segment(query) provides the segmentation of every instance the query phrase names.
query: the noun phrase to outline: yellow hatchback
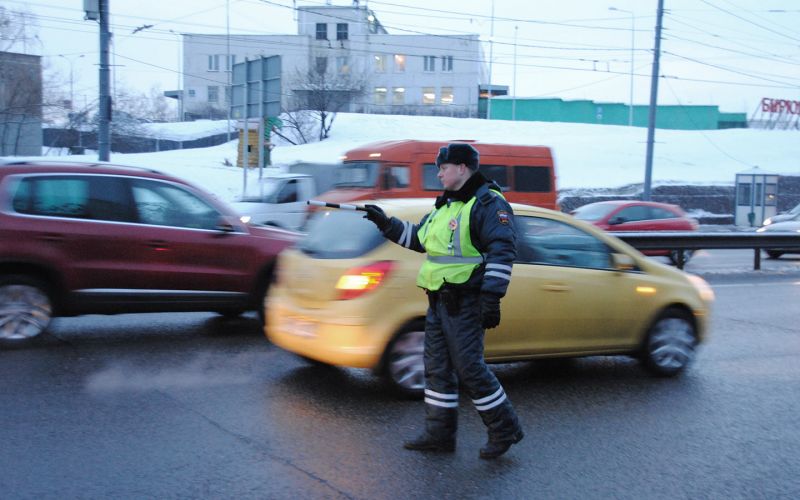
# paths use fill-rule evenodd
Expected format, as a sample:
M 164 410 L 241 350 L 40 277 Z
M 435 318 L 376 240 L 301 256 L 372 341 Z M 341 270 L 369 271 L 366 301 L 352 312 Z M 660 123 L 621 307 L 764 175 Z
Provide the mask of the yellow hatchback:
M 549 357 L 571 357 L 595 355 L 633 355 L 656 375 L 669 376 L 681 372 L 693 359 L 696 346 L 704 339 L 713 292 L 704 280 L 647 258 L 629 245 L 589 224 L 562 213 L 523 205 L 514 205 L 518 252 L 508 292 L 502 302 L 501 326 L 486 332 L 485 357 L 490 364 Z M 404 394 L 420 395 L 424 387 L 423 359 L 424 321 L 427 305 L 426 294 L 414 284 L 424 256 L 385 240 L 372 223 L 362 218 L 363 211 L 320 210 L 309 220 L 306 236 L 279 256 L 276 280 L 267 299 L 265 333 L 274 344 L 316 362 L 349 367 L 374 369 Z M 376 200 L 387 214 L 416 223 L 432 208 L 432 199 L 399 200 Z

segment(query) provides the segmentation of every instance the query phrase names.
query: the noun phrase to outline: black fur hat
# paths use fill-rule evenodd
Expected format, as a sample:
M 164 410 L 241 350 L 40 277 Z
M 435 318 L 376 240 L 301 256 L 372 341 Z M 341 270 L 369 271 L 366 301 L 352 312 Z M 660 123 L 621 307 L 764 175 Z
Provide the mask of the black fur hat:
M 452 143 L 447 146 L 440 148 L 439 153 L 436 159 L 436 163 L 437 167 L 445 163 L 449 163 L 458 164 L 463 163 L 472 170 L 477 170 L 479 166 L 479 153 L 474 147 L 469 144 L 463 143 Z

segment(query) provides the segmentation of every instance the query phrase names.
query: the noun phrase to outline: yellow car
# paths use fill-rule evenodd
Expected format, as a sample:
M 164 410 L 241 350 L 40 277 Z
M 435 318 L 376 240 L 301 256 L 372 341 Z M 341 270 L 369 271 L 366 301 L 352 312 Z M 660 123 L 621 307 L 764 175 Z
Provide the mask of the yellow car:
M 696 346 L 704 339 L 713 292 L 704 280 L 649 259 L 622 241 L 589 224 L 562 213 L 523 205 L 514 205 L 518 252 L 507 294 L 502 301 L 501 325 L 485 334 L 485 358 L 490 364 L 539 358 L 629 354 L 638 358 L 653 373 L 667 377 L 681 372 L 694 357 Z M 419 395 L 424 387 L 423 360 L 424 322 L 427 305 L 426 294 L 414 284 L 424 256 L 385 240 L 372 223 L 362 218 L 364 212 L 348 210 L 320 210 L 309 220 L 306 237 L 280 255 L 275 282 L 267 299 L 265 333 L 274 344 L 303 357 L 326 364 L 369 369 L 386 376 L 394 387 L 407 395 Z M 416 223 L 433 207 L 431 199 L 375 200 L 388 214 Z

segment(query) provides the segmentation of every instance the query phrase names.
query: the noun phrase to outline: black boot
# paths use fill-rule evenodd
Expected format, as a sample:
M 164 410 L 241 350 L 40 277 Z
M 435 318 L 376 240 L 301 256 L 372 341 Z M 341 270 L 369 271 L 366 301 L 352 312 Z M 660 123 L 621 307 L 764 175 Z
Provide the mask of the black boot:
M 443 439 L 432 436 L 427 432 L 423 432 L 418 438 L 404 442 L 404 448 L 411 450 L 422 451 L 447 452 L 451 452 L 455 451 L 455 439 Z
M 483 459 L 493 459 L 502 455 L 507 452 L 511 445 L 520 442 L 525 435 L 520 427 L 511 437 L 504 440 L 494 439 L 490 436 L 485 446 L 480 449 L 479 457 Z

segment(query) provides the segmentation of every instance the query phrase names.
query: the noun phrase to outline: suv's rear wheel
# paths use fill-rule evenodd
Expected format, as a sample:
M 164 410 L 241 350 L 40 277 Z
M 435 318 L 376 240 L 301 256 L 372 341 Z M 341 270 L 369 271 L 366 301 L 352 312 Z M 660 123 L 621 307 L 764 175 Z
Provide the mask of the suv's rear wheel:
M 38 336 L 45 330 L 51 321 L 53 308 L 51 299 L 48 294 L 46 285 L 39 280 L 31 277 L 20 275 L 0 276 L 0 341 L 21 341 Z
M 387 349 L 385 361 L 385 374 L 388 380 L 395 389 L 406 396 L 417 398 L 422 396 L 424 388 L 424 327 L 420 324 L 412 324 L 404 329 L 396 336 Z
M 646 368 L 652 373 L 659 376 L 673 376 L 684 370 L 693 359 L 697 340 L 694 325 L 686 312 L 678 309 L 668 309 L 661 314 L 648 331 L 641 353 L 641 358 Z

